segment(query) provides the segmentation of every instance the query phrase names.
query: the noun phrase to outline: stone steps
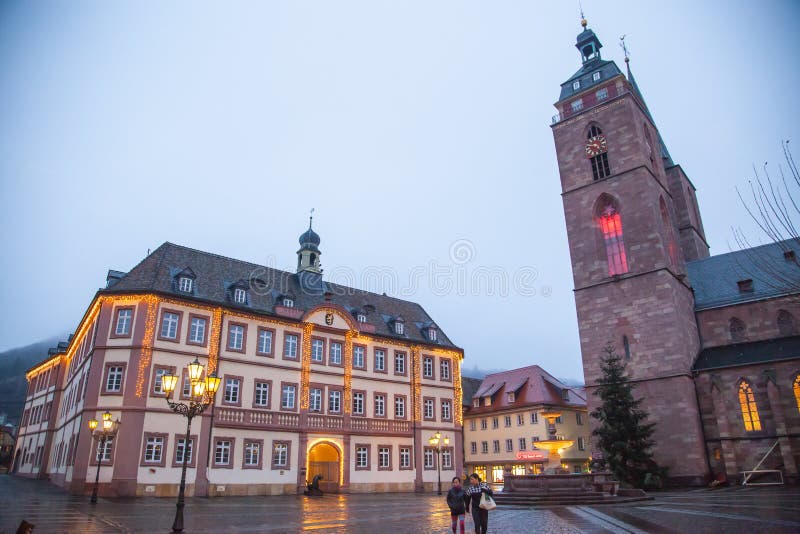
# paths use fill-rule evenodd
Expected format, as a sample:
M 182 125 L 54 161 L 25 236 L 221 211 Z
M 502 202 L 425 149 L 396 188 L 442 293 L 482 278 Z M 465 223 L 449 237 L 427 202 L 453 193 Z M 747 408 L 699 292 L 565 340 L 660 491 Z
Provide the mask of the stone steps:
M 544 495 L 540 494 L 527 494 L 515 492 L 513 494 L 495 493 L 494 498 L 498 506 L 555 506 L 578 505 L 601 504 L 615 504 L 648 500 L 653 498 L 645 495 L 629 496 L 614 496 L 598 492 L 593 492 L 578 494 L 573 493 L 553 494 Z

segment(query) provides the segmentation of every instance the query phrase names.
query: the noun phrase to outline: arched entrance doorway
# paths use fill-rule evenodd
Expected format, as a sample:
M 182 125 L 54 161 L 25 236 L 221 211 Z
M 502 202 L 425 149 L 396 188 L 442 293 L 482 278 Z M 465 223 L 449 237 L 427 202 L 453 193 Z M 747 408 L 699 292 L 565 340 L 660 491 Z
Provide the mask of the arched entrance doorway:
M 321 442 L 316 444 L 309 450 L 308 457 L 308 466 L 307 477 L 310 484 L 314 477 L 319 474 L 323 477 L 320 483 L 320 488 L 325 492 L 335 493 L 339 491 L 340 469 L 340 453 L 337 447 L 327 442 Z

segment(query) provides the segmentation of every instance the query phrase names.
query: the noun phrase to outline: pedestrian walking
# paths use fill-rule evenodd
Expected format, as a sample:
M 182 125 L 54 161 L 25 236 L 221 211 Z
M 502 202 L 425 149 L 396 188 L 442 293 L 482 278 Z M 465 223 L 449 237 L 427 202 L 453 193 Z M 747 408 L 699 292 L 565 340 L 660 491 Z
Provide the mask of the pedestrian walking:
M 486 497 L 491 498 L 494 494 L 487 483 L 483 482 L 475 472 L 469 476 L 469 484 L 465 490 L 467 498 L 467 507 L 471 512 L 475 528 L 475 534 L 486 534 L 488 527 L 488 510 L 481 507 L 481 500 Z
M 467 497 L 462 487 L 460 477 L 454 477 L 452 480 L 452 486 L 448 492 L 446 499 L 451 514 L 452 530 L 453 534 L 457 534 L 457 526 L 458 524 L 460 534 L 465 534 L 465 517 L 467 501 Z

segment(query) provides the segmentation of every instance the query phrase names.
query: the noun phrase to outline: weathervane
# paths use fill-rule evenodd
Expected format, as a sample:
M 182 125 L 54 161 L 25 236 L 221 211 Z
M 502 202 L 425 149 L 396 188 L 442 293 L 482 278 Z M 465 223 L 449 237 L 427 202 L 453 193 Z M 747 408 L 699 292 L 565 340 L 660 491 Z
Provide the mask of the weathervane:
M 313 218 L 313 214 L 315 210 L 315 208 L 312 208 L 310 211 L 309 224 L 309 229 L 313 228 L 312 227 Z
M 581 26 L 585 29 L 587 25 L 587 21 L 584 15 L 583 9 L 582 8 L 582 4 L 579 0 L 579 7 L 581 19 Z
M 620 45 L 624 52 L 624 60 L 626 64 L 629 63 L 629 52 L 627 48 L 626 44 L 624 40 L 626 36 L 626 34 L 624 34 L 624 35 L 620 37 Z

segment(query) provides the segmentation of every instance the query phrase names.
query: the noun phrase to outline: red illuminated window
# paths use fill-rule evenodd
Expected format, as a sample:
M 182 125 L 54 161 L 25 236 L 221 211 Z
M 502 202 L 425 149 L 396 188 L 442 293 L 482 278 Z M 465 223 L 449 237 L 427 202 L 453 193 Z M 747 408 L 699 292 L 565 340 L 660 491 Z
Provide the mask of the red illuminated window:
M 608 264 L 608 271 L 609 275 L 617 275 L 627 273 L 628 267 L 623 239 L 623 233 L 620 215 L 613 205 L 607 204 L 600 215 L 600 224 L 605 244 Z

